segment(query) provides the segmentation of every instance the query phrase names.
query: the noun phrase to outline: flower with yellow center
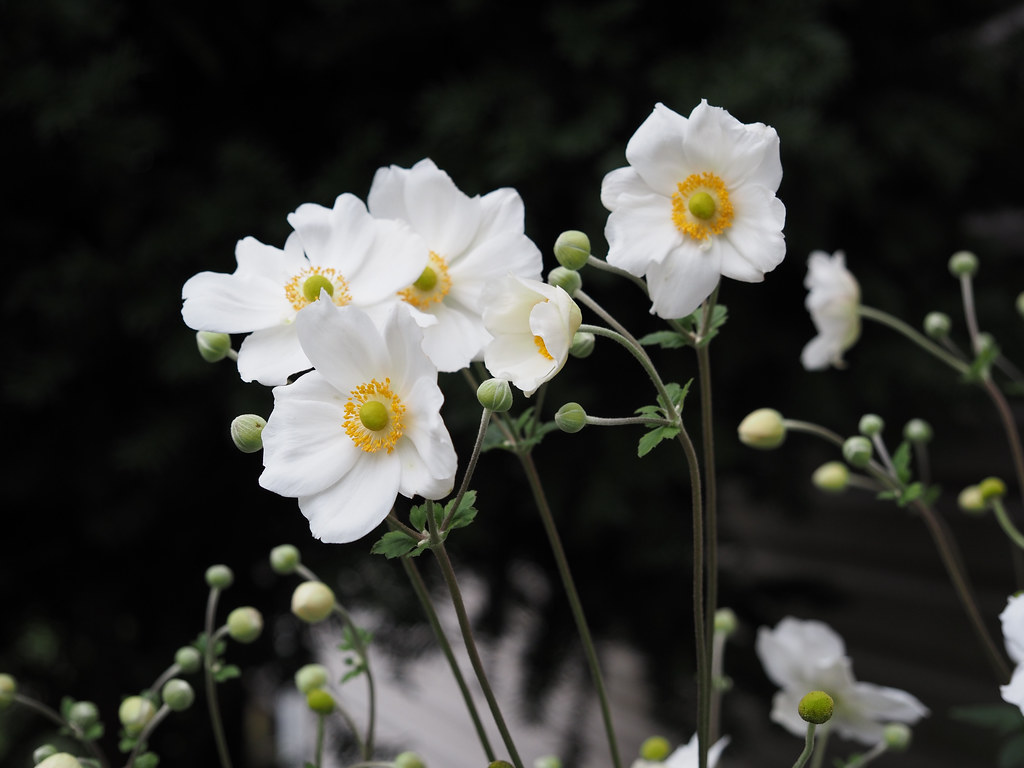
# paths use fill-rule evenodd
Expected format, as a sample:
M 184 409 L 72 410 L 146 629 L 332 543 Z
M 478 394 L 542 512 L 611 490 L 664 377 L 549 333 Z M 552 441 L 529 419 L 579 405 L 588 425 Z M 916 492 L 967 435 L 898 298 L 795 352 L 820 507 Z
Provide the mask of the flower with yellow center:
M 859 337 L 861 328 L 859 311 L 860 305 L 860 290 L 858 282 L 845 266 L 845 256 L 840 250 L 830 256 L 823 251 L 814 251 L 809 258 L 805 286 L 809 291 L 805 303 L 818 333 L 804 348 L 801 355 L 801 362 L 807 370 L 821 370 L 831 365 L 838 368 L 844 368 L 843 353 L 853 345 Z
M 714 290 L 722 276 L 746 282 L 759 282 L 785 258 L 783 230 L 786 210 L 775 194 L 782 177 L 778 137 L 774 129 L 762 124 L 742 124 L 726 111 L 702 101 L 686 118 L 659 103 L 626 145 L 627 166 L 608 173 L 602 183 L 601 201 L 610 212 L 605 231 L 609 246 L 607 262 L 646 279 L 655 314 L 667 318 L 678 318 L 692 313 Z
M 422 331 L 411 313 L 396 301 L 377 319 L 355 306 L 338 307 L 321 299 L 299 313 L 295 323 L 300 344 L 314 368 L 291 384 L 274 388 L 274 408 L 262 432 L 264 468 L 259 484 L 283 496 L 296 497 L 315 538 L 334 543 L 353 541 L 365 535 L 384 520 L 398 495 L 440 499 L 452 490 L 457 464 L 453 444 L 439 412 L 444 399 L 437 383 L 437 369 L 422 350 Z
M 357 197 L 345 193 L 337 198 L 333 208 L 306 203 L 287 217 L 294 230 L 282 250 L 245 237 L 236 246 L 237 269 L 233 274 L 202 272 L 189 279 L 183 287 L 183 319 L 191 329 L 245 335 L 238 353 L 238 368 L 242 379 L 271 385 L 284 383 L 291 375 L 311 366 L 299 343 L 294 324 L 298 314 L 325 296 L 336 306 L 355 305 L 376 313 L 386 304 L 398 304 L 397 293 L 421 276 L 427 263 L 428 251 L 422 240 L 400 222 L 374 219 Z

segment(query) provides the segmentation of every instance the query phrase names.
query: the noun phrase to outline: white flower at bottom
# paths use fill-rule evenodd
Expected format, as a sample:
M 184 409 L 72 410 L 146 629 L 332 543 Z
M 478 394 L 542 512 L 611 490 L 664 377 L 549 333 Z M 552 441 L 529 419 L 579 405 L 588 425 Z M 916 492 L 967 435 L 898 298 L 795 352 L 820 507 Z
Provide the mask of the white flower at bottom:
M 1024 595 L 1014 595 L 1009 597 L 1006 606 L 1000 615 L 1000 619 L 1007 652 L 1013 662 L 1017 665 L 1010 681 L 1007 685 L 1000 686 L 1000 692 L 1003 699 L 1009 703 L 1017 705 L 1024 714 Z
M 795 735 L 802 736 L 807 732 L 807 724 L 798 714 L 799 701 L 810 691 L 820 690 L 829 694 L 835 702 L 834 714 L 826 726 L 844 737 L 869 745 L 875 745 L 883 736 L 884 724 L 894 722 L 913 723 L 928 714 L 928 709 L 915 697 L 901 690 L 857 681 L 853 677 L 851 659 L 846 655 L 843 639 L 823 622 L 785 617 L 773 630 L 762 626 L 758 631 L 756 650 L 768 677 L 782 689 L 774 695 L 771 719 Z
M 453 488 L 457 462 L 453 444 L 439 412 L 444 398 L 437 384 L 437 370 L 421 350 L 422 332 L 408 310 L 396 304 L 378 326 L 366 313 L 355 307 L 338 307 L 321 300 L 297 315 L 295 320 L 302 349 L 316 368 L 292 384 L 274 388 L 274 408 L 263 431 L 265 469 L 260 478 L 260 485 L 284 496 L 297 497 L 300 509 L 309 520 L 312 535 L 328 543 L 351 542 L 370 532 L 386 517 L 398 495 L 440 499 Z
M 853 345 L 859 337 L 861 324 L 858 312 L 860 304 L 860 287 L 853 275 L 846 269 L 844 253 L 838 250 L 831 257 L 823 251 L 814 251 L 809 258 L 805 286 L 809 291 L 805 304 L 819 334 L 804 347 L 801 356 L 801 362 L 807 370 L 819 370 L 827 368 L 830 364 L 836 367 L 844 367 L 843 353 Z
M 631 768 L 697 768 L 699 764 L 699 749 L 698 738 L 695 733 L 687 744 L 678 746 L 663 762 L 639 759 L 634 761 Z M 707 768 L 715 768 L 722 752 L 731 740 L 727 736 L 720 739 L 708 749 Z
M 582 320 L 582 315 L 577 305 L 563 289 L 534 280 L 528 280 L 510 274 L 489 286 L 484 295 L 483 321 L 486 328 L 494 337 L 484 350 L 485 365 L 493 377 L 509 380 L 529 397 L 542 384 L 556 375 L 568 359 L 570 346 Z

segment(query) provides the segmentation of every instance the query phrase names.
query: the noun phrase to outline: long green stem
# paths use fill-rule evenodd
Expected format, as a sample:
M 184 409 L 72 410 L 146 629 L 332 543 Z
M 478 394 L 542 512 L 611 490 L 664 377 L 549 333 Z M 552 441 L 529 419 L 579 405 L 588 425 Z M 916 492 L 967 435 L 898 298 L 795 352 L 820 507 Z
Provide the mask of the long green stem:
M 817 748 L 811 763 L 811 768 L 821 768 L 824 764 L 831 729 L 828 722 L 822 726 L 818 734 L 818 741 Z
M 1011 450 L 1011 454 L 1020 493 L 1024 496 L 1024 451 L 1014 417 L 1008 403 L 999 388 L 989 376 L 985 376 L 982 384 L 984 388 L 996 407 Z
M 156 728 L 169 714 L 171 710 L 165 703 L 160 708 L 146 725 L 137 738 L 133 747 L 126 761 L 126 768 L 133 768 L 136 758 L 138 757 L 152 733 Z
M 1024 549 L 1024 536 L 1010 519 L 1000 499 L 990 499 L 996 517 L 1000 525 L 1009 538 L 1019 547 Z
M 460 505 L 463 498 L 467 492 L 469 483 L 475 471 L 492 411 L 484 407 L 482 412 L 480 424 L 473 448 L 463 476 L 463 480 L 451 506 L 451 509 L 443 521 L 441 527 L 442 532 L 447 530 Z
M 970 366 L 928 338 L 906 323 L 883 311 L 862 304 L 858 311 L 861 316 L 884 325 L 900 333 L 910 340 L 960 373 L 965 375 L 969 370 Z
M 804 748 L 794 764 L 793 768 L 802 768 L 807 762 L 814 750 L 815 740 L 815 733 L 816 727 L 814 723 L 809 723 L 806 734 Z
M 209 714 L 214 738 L 220 763 L 223 768 L 231 768 L 232 765 L 221 718 L 213 669 L 215 658 L 216 639 L 214 633 L 214 624 L 220 589 L 216 587 L 212 587 L 209 594 L 205 619 L 204 680 Z
M 325 715 L 318 715 L 317 720 L 317 730 L 315 743 L 314 768 L 318 768 L 322 765 L 323 751 L 323 747 L 325 739 Z
M 74 735 L 92 754 L 94 759 L 104 768 L 109 765 L 105 756 L 94 741 L 89 741 L 83 738 L 81 728 L 67 721 L 57 712 L 48 706 L 37 700 L 16 692 L 13 696 L 13 701 L 47 718 L 60 727 L 70 729 Z

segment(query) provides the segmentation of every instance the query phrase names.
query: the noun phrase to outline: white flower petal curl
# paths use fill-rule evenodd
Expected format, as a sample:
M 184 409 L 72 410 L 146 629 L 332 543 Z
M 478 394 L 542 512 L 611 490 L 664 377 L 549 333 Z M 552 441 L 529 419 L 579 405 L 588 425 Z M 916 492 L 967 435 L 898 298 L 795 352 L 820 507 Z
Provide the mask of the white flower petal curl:
M 860 287 L 853 275 L 846 269 L 844 253 L 839 250 L 830 256 L 822 251 L 814 251 L 809 258 L 805 286 L 809 292 L 804 303 L 819 334 L 805 346 L 801 356 L 801 362 L 807 370 L 821 370 L 829 366 L 844 367 L 843 353 L 855 343 L 860 333 Z

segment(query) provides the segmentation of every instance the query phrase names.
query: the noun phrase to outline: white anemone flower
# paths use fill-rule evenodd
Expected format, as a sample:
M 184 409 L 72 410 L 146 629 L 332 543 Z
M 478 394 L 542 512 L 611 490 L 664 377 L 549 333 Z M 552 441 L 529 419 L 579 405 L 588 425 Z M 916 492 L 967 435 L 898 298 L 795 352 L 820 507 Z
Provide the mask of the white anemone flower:
M 424 349 L 442 372 L 458 371 L 482 357 L 482 350 L 491 337 L 482 324 L 484 287 L 508 273 L 539 280 L 542 268 L 542 257 L 536 245 L 524 234 L 524 205 L 517 191 L 505 187 L 481 196 L 469 197 L 458 188 L 448 174 L 426 158 L 407 170 L 394 165 L 377 170 L 366 201 L 373 216 L 403 220 L 422 237 L 430 251 L 429 263 L 415 281 L 399 292 L 404 300 L 437 321 L 424 329 Z
M 663 761 L 656 761 L 637 759 L 632 763 L 631 768 L 699 768 L 699 745 L 698 738 L 695 733 L 688 743 L 678 747 Z M 722 752 L 731 740 L 727 736 L 720 739 L 708 749 L 707 768 L 715 768 Z
M 799 701 L 809 692 L 821 689 L 833 698 L 835 705 L 833 716 L 825 726 L 844 737 L 868 745 L 875 745 L 882 739 L 884 724 L 895 722 L 912 724 L 928 714 L 928 710 L 917 698 L 902 690 L 856 681 L 852 672 L 852 662 L 846 654 L 844 642 L 836 632 L 823 622 L 785 617 L 773 630 L 762 626 L 758 631 L 756 650 L 768 677 L 781 689 L 774 695 L 771 719 L 795 735 L 804 736 L 808 725 L 798 714 Z
M 532 395 L 540 385 L 554 377 L 567 361 L 571 344 L 582 320 L 580 309 L 564 289 L 534 280 L 527 280 L 515 275 L 507 275 L 485 290 L 483 320 L 486 328 L 494 337 L 484 350 L 484 363 L 493 377 L 510 381 L 527 396 Z
M 804 348 L 801 355 L 801 362 L 807 370 L 822 370 L 830 365 L 840 368 L 846 366 L 841 355 L 859 339 L 861 327 L 859 312 L 860 302 L 860 288 L 858 282 L 845 266 L 845 254 L 840 250 L 830 256 L 823 251 L 813 251 L 809 258 L 805 286 L 809 291 L 805 303 L 818 333 Z
M 353 541 L 372 531 L 387 515 L 398 495 L 440 499 L 453 489 L 457 460 L 452 441 L 439 412 L 444 398 L 437 384 L 437 370 L 422 350 L 422 331 L 411 314 L 396 301 L 378 322 L 357 307 L 336 307 L 322 299 L 298 315 L 295 323 L 303 350 L 316 368 L 291 384 L 274 388 L 274 408 L 263 431 L 264 466 L 259 485 L 284 496 L 296 497 L 315 537 L 331 544 Z
M 776 130 L 761 123 L 743 124 L 726 111 L 702 101 L 687 118 L 659 103 L 630 139 L 625 150 L 629 166 L 608 173 L 602 183 L 601 200 L 610 213 L 605 231 L 609 246 L 607 261 L 637 276 L 645 276 L 655 314 L 668 319 L 689 315 L 713 292 L 722 276 L 745 282 L 759 282 L 785 258 L 785 206 L 775 195 L 783 176 Z
M 1004 609 L 1000 615 L 1000 619 L 1007 652 L 1013 662 L 1017 665 L 1008 684 L 1000 687 L 1001 696 L 1007 702 L 1017 705 L 1024 714 L 1024 594 L 1010 596 Z
M 289 376 L 311 366 L 299 343 L 293 322 L 300 311 L 318 300 L 325 289 L 335 306 L 354 305 L 377 311 L 386 303 L 397 303 L 396 293 L 421 274 L 429 254 L 424 242 L 401 222 L 371 218 L 363 202 L 349 193 L 337 197 L 333 208 L 305 203 L 287 217 L 294 230 L 281 250 L 247 236 L 236 245 L 237 269 L 233 274 L 202 272 L 189 279 L 183 287 L 182 318 L 191 329 L 245 335 L 238 353 L 238 367 L 241 379 L 269 385 L 283 384 Z

